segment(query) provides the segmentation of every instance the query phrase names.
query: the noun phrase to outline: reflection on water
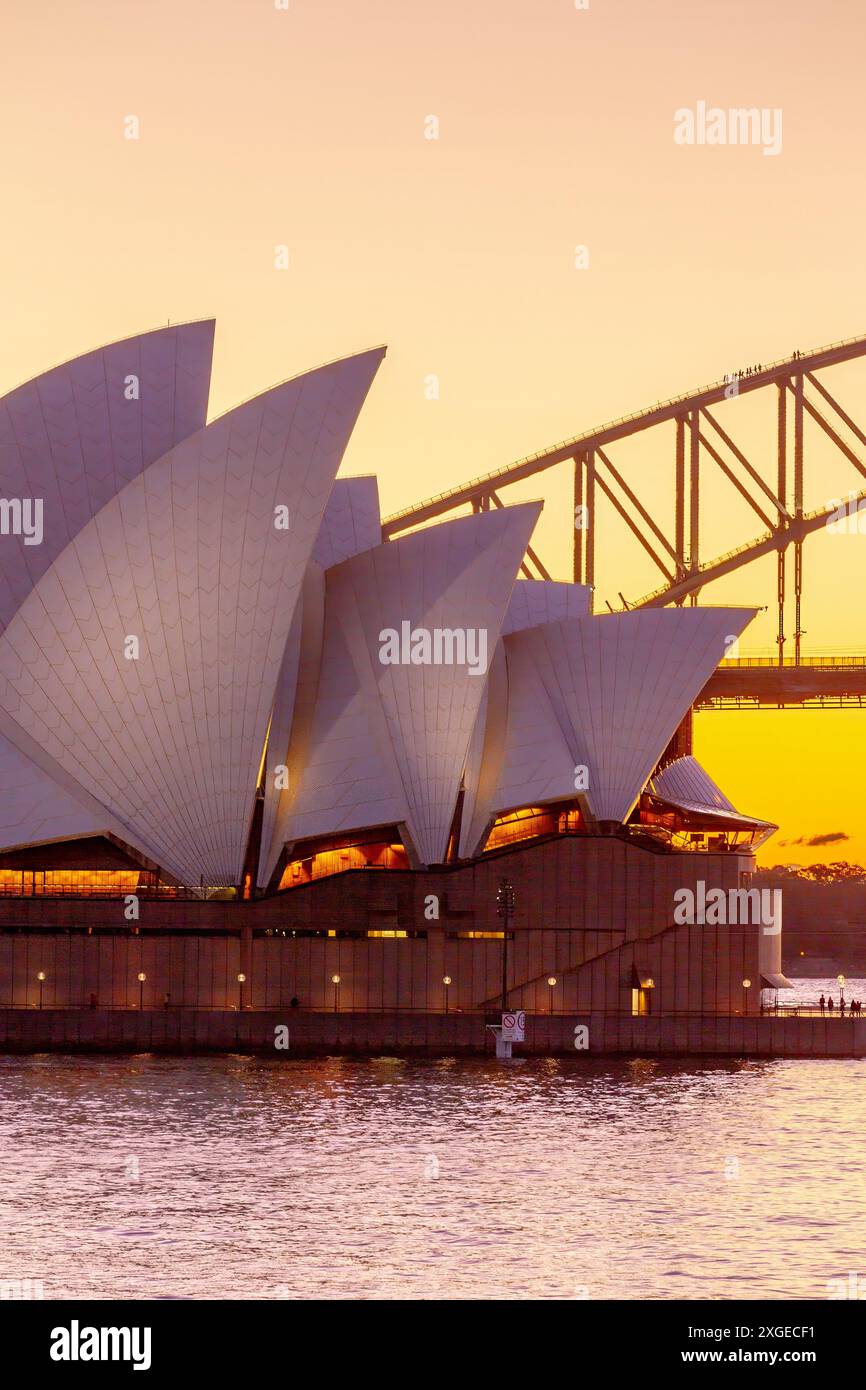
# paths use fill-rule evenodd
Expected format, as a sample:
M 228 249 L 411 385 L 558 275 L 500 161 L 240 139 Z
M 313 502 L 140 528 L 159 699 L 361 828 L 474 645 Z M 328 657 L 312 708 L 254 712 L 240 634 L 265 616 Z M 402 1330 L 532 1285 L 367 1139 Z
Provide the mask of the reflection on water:
M 864 1261 L 866 1062 L 857 1060 L 752 1062 L 550 1060 L 515 1062 L 359 1060 L 274 1061 L 257 1058 L 59 1057 L 0 1058 L 0 1279 L 43 1279 L 46 1297 L 199 1298 L 685 1297 L 697 1299 L 827 1297 L 827 1280 L 866 1269 Z

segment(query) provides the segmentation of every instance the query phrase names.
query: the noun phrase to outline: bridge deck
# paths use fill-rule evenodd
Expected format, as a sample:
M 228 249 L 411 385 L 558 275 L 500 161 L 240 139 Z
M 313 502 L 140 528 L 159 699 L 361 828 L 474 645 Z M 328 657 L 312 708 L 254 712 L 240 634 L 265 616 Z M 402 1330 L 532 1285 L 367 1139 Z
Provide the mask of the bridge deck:
M 782 665 L 773 657 L 749 657 L 723 662 L 710 679 L 695 703 L 695 709 L 719 708 L 850 707 L 866 707 L 866 656 L 816 656 L 803 659 L 799 664 L 787 658 Z

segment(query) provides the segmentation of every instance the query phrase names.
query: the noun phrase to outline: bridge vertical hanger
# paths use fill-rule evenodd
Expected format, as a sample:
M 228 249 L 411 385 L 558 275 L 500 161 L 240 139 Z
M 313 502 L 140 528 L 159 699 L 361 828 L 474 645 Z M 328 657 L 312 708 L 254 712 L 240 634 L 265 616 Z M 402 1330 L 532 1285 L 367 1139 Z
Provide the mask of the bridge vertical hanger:
M 795 377 L 794 450 L 794 516 L 797 523 L 802 522 L 803 512 L 803 426 L 804 378 L 801 370 Z M 801 655 L 802 534 L 798 526 L 794 551 L 795 573 L 795 663 L 799 666 Z
M 787 381 L 782 380 L 778 385 L 777 418 L 777 496 L 779 504 L 777 515 L 777 523 L 780 530 L 784 529 L 787 524 L 786 510 L 787 502 Z M 778 632 L 777 637 L 779 666 L 784 666 L 785 622 L 785 595 L 787 546 L 781 546 L 778 551 L 777 571 Z
M 675 546 L 677 561 L 677 579 L 684 578 L 686 571 L 685 542 L 685 445 L 684 438 L 685 420 L 682 416 L 676 418 L 676 468 L 675 491 Z M 678 603 L 683 603 L 679 598 Z
M 579 510 L 583 505 L 583 456 L 575 453 L 574 460 L 574 491 L 573 495 L 574 505 L 573 575 L 573 582 L 577 584 L 583 584 L 583 547 L 584 543 L 583 526 L 578 527 L 577 521 Z
M 689 501 L 690 517 L 689 540 L 689 574 L 696 575 L 699 569 L 699 459 L 700 441 L 699 428 L 700 418 L 698 409 L 693 409 L 689 416 L 690 439 L 689 478 Z M 699 590 L 693 589 L 689 596 L 691 606 L 696 606 Z
M 595 555 L 595 490 L 596 470 L 594 450 L 590 450 L 586 455 L 586 514 L 587 522 L 585 540 L 585 583 L 591 588 L 589 611 L 594 613 Z

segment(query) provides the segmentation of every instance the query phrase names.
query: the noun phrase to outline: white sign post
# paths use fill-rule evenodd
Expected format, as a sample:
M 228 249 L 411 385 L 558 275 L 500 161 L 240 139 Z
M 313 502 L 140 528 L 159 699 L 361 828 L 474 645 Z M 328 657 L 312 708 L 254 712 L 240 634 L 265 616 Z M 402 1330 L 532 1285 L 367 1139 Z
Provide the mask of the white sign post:
M 512 1043 L 517 1042 L 523 1042 L 525 1038 L 525 1021 L 526 1017 L 524 1011 L 511 1011 L 501 1013 L 501 1025 L 487 1024 L 487 1029 L 494 1034 L 497 1058 L 512 1058 Z
M 523 1042 L 525 1038 L 525 1026 L 526 1016 L 524 1011 L 512 1011 L 502 1013 L 501 1036 L 503 1042 Z

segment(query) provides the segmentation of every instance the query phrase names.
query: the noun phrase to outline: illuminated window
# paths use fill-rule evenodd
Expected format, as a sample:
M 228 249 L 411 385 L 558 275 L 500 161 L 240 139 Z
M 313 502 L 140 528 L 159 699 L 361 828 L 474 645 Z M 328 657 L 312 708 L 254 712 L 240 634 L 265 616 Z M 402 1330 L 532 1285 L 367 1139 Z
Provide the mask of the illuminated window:
M 398 843 L 371 841 L 363 841 L 351 844 L 322 845 L 302 858 L 293 860 L 285 868 L 279 885 L 280 889 L 296 887 L 320 878 L 355 869 L 408 869 L 408 860 L 404 847 Z
M 0 894 L 19 896 L 56 896 L 66 894 L 82 896 L 104 895 L 115 896 L 136 892 L 149 877 L 136 870 L 90 870 L 84 869 L 62 870 L 19 870 L 1 869 L 0 874 Z
M 651 999 L 651 989 L 642 987 L 632 988 L 632 1015 L 637 1016 L 643 1016 L 648 1015 L 651 1011 L 650 1003 Z
M 500 931 L 485 932 L 484 931 L 466 931 L 462 932 L 449 932 L 447 936 L 458 939 L 494 939 L 503 940 L 504 933 Z M 509 932 L 509 938 L 511 938 L 513 934 Z

